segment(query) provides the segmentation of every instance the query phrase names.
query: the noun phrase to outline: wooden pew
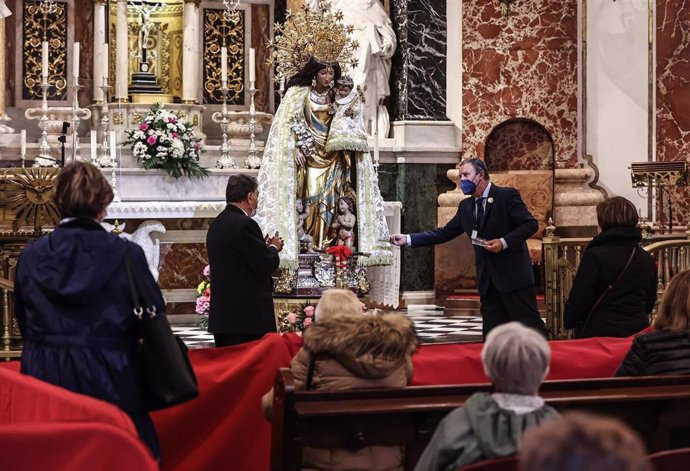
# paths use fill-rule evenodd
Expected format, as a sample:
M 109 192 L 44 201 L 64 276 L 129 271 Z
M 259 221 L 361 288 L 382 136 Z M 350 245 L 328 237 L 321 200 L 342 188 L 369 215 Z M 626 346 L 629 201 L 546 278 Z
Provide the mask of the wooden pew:
M 351 448 L 355 450 L 370 445 L 394 445 L 405 444 L 406 464 L 405 469 L 413 469 L 440 420 L 450 411 L 462 405 L 472 393 L 491 390 L 490 384 L 443 386 L 414 386 L 406 388 L 338 391 L 295 391 L 292 373 L 287 369 L 281 369 L 277 376 L 274 393 L 271 462 L 271 471 L 300 471 L 302 446 Z M 668 442 L 668 426 L 690 426 L 686 421 L 674 421 L 673 410 L 690 408 L 690 375 L 645 377 L 545 381 L 540 391 L 546 402 L 562 412 L 568 410 L 584 410 L 620 418 L 641 434 L 651 452 L 664 449 Z

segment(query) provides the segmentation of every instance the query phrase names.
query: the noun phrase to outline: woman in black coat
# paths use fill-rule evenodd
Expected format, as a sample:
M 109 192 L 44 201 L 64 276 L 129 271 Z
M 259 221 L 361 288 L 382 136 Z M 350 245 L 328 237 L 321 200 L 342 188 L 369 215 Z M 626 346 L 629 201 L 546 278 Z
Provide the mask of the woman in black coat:
M 21 363 L 21 372 L 61 387 L 113 403 L 125 411 L 132 419 L 142 440 L 146 443 L 155 457 L 160 458 L 158 438 L 144 402 L 138 378 L 135 352 L 138 338 L 137 326 L 123 258 L 127 254 L 142 283 L 141 290 L 149 291 L 159 315 L 163 315 L 164 302 L 160 291 L 148 268 L 143 251 L 139 246 L 105 231 L 99 223 L 105 218 L 106 207 L 113 200 L 113 192 L 100 170 L 88 163 L 77 161 L 65 167 L 57 178 L 54 197 L 58 209 L 63 219 L 52 233 L 28 244 L 19 257 L 15 278 L 15 308 L 18 324 L 24 341 Z
M 675 276 L 670 282 L 663 295 L 654 324 L 654 330 L 635 337 L 630 349 L 616 373 L 616 376 L 636 376 L 678 374 L 690 374 L 690 269 Z
M 564 312 L 564 324 L 567 329 L 575 329 L 575 337 L 580 338 L 601 336 L 616 337 L 629 337 L 649 326 L 648 318 L 656 303 L 657 276 L 653 257 L 640 247 L 641 233 L 637 228 L 638 216 L 635 206 L 623 197 L 611 197 L 597 205 L 597 219 L 601 232 L 587 246 L 578 269 Z

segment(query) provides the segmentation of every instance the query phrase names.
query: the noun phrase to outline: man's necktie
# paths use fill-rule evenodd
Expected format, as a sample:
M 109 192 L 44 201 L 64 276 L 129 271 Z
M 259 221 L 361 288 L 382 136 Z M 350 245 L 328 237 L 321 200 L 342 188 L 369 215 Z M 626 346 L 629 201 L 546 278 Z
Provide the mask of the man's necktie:
M 484 205 L 484 198 L 480 197 L 475 200 L 476 208 L 476 224 L 477 230 L 481 229 L 483 225 L 485 212 Z

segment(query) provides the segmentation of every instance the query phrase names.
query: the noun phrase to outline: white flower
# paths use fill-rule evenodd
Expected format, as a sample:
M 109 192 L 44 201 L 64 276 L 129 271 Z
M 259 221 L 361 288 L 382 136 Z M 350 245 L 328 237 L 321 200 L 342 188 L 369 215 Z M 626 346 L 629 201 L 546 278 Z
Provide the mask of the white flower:
M 494 202 L 494 201 L 493 197 L 489 197 L 487 200 L 488 203 L 490 204 Z
M 173 158 L 182 158 L 184 155 L 184 147 L 183 143 L 179 140 L 173 140 L 172 145 L 171 154 Z

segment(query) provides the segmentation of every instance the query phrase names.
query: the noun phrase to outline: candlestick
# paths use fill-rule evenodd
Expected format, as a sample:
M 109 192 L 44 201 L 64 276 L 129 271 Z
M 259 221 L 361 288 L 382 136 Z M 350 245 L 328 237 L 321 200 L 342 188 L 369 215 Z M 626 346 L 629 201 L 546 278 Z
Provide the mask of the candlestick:
M 250 83 L 254 82 L 256 81 L 255 72 L 255 50 L 254 48 L 250 48 L 249 53 L 249 79 Z
M 91 110 L 86 108 L 80 108 L 78 101 L 78 94 L 80 86 L 78 83 L 78 77 L 75 76 L 72 83 L 69 87 L 72 97 L 72 119 L 71 123 L 72 129 L 72 161 L 81 160 L 79 146 L 79 141 L 78 132 L 80 120 L 91 119 Z
M 99 151 L 95 159 L 91 162 L 100 168 L 110 167 L 112 163 L 110 152 L 109 137 L 110 133 L 109 128 L 109 107 L 108 109 L 109 96 L 108 96 L 110 88 L 107 77 L 103 76 L 103 84 L 99 87 L 102 89 L 104 99 L 102 104 L 100 113 L 101 117 L 100 122 L 100 131 L 102 138 L 102 140 Z M 112 144 L 114 147 L 114 140 Z
M 43 40 L 42 45 L 42 77 L 44 77 L 44 82 L 47 82 L 47 78 L 49 74 L 48 72 L 49 68 L 49 59 L 48 54 L 49 56 L 48 42 Z
M 227 47 L 223 46 L 221 49 L 221 79 L 224 87 L 227 83 Z
M 78 79 L 79 75 L 79 69 L 80 49 L 80 45 L 79 41 L 74 43 L 73 54 L 73 78 Z
M 95 130 L 90 130 L 90 141 L 91 161 L 94 162 L 97 158 L 97 131 Z
M 20 132 L 20 152 L 22 164 L 22 168 L 26 167 L 25 166 L 26 154 L 26 131 L 27 130 L 23 129 Z
M 111 163 L 113 168 L 116 167 L 116 132 L 114 131 L 110 131 L 110 153 Z
M 237 168 L 237 166 L 232 158 L 229 154 L 229 149 L 227 133 L 229 123 L 227 105 L 227 98 L 229 90 L 226 83 L 222 84 L 221 91 L 223 102 L 220 125 L 222 132 L 222 143 L 220 151 L 221 155 L 215 166 L 220 169 L 229 168 Z

